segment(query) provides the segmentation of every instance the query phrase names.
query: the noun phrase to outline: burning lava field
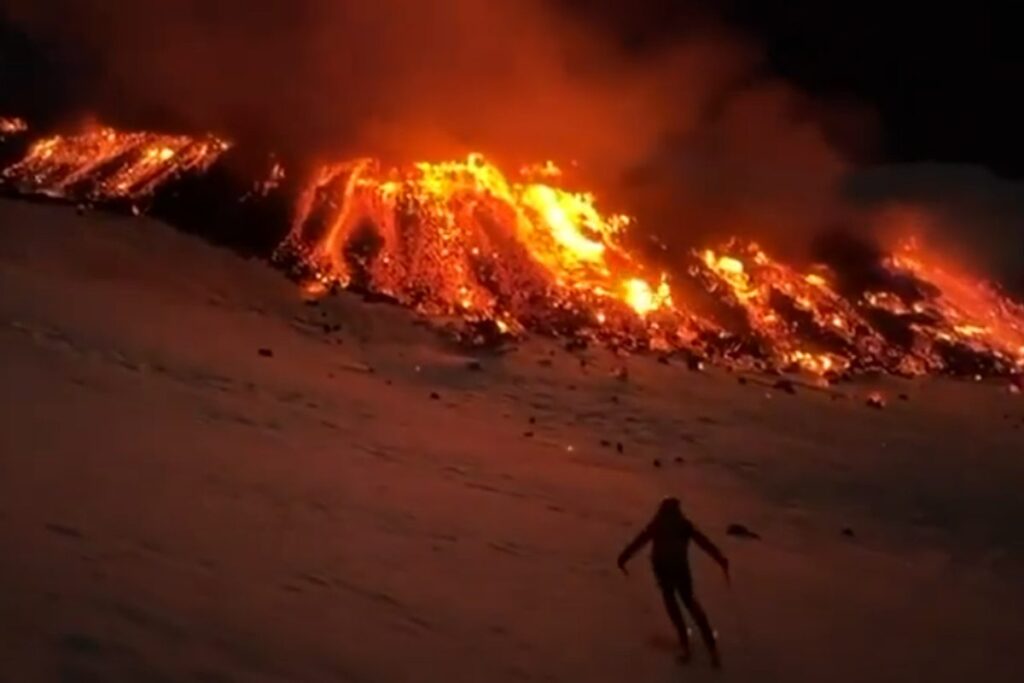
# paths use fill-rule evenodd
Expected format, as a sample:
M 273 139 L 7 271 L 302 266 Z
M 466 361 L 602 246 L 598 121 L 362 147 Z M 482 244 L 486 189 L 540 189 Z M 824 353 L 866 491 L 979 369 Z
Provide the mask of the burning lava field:
M 816 265 L 782 263 L 741 236 L 665 261 L 637 247 L 631 218 L 604 213 L 551 162 L 505 172 L 481 156 L 396 169 L 367 158 L 297 169 L 216 138 L 119 132 L 98 126 L 63 136 L 38 136 L 16 119 L 0 120 L 0 362 L 4 386 L 0 448 L 0 682 L 12 681 L 837 681 L 1018 681 L 1024 666 L 1024 533 L 1024 396 L 1024 313 L 1019 302 L 908 237 L 883 250 L 835 238 Z M 666 494 L 679 496 L 687 513 L 730 556 L 734 579 L 728 587 L 706 557 L 694 555 L 696 588 L 721 639 L 724 669 L 713 672 L 698 644 L 687 668 L 675 662 L 675 641 L 645 560 L 637 558 L 624 578 L 614 560 Z
M 0 179 L 9 193 L 147 213 L 212 237 L 244 244 L 288 271 L 312 297 L 341 287 L 392 300 L 431 317 L 454 319 L 463 342 L 488 346 L 532 332 L 557 337 L 581 347 L 595 342 L 614 349 L 684 355 L 692 363 L 714 362 L 739 369 L 804 372 L 828 381 L 872 371 L 908 376 L 939 373 L 969 376 L 1019 375 L 1024 368 L 1024 306 L 1003 294 L 996 285 L 959 271 L 947 259 L 921 245 L 915 235 L 900 235 L 889 250 L 839 235 L 821 241 L 822 261 L 802 269 L 777 261 L 754 242 L 736 236 L 712 247 L 697 249 L 657 269 L 630 238 L 631 217 L 601 212 L 592 193 L 563 189 L 563 171 L 551 160 L 507 174 L 478 153 L 462 161 L 423 162 L 393 169 L 370 157 L 291 170 L 272 156 L 233 151 L 231 143 L 217 138 L 120 131 L 94 124 L 72 134 L 32 138 L 28 123 L 9 117 L 0 124 L 8 143 Z

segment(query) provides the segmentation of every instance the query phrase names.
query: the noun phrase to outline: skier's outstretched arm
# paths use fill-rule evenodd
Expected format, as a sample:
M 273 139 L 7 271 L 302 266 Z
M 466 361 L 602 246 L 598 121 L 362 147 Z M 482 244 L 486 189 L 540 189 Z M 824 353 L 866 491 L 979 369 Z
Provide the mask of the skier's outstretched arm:
M 628 573 L 626 570 L 626 565 L 633 555 L 641 549 L 652 539 L 652 532 L 649 524 L 633 539 L 619 555 L 617 563 L 620 570 L 624 573 Z
M 717 563 L 718 563 L 726 577 L 727 581 L 729 578 L 729 562 L 724 554 L 709 538 L 696 528 L 692 528 L 692 540 Z

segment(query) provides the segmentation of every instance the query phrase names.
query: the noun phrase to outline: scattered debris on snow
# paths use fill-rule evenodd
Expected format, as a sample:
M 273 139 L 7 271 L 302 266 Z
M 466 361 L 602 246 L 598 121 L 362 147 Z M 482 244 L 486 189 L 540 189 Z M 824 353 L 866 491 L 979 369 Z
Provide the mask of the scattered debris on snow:
M 726 534 L 735 537 L 756 540 L 760 540 L 760 535 L 753 531 L 743 524 L 737 523 L 730 523 L 726 530 Z

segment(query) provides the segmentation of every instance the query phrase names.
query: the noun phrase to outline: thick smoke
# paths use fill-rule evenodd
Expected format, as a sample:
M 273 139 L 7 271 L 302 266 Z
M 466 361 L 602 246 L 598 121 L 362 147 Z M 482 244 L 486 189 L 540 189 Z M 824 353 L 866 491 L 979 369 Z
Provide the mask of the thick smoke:
M 686 35 L 640 49 L 627 49 L 613 28 L 591 20 L 582 12 L 556 0 L 431 0 L 68 0 L 11 0 L 13 21 L 56 58 L 77 70 L 82 110 L 126 126 L 171 126 L 214 131 L 322 156 L 369 154 L 400 160 L 449 157 L 477 149 L 510 164 L 549 158 L 578 162 L 580 181 L 594 187 L 612 208 L 639 215 L 642 224 L 676 248 L 736 233 L 754 236 L 783 247 L 808 244 L 808 234 L 843 214 L 837 189 L 848 164 L 826 135 L 833 112 L 767 75 L 752 43 L 712 22 L 702 22 Z

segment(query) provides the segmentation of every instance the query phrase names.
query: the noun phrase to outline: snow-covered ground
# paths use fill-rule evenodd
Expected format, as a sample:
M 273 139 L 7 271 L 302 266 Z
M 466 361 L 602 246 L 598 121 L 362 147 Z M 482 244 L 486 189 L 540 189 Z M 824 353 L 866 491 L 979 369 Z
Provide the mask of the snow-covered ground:
M 1024 670 L 1024 400 L 1000 383 L 888 380 L 821 391 L 798 387 L 795 396 L 717 369 L 702 373 L 647 357 L 619 358 L 597 349 L 571 355 L 551 340 L 530 340 L 508 355 L 466 355 L 404 310 L 342 294 L 313 307 L 277 272 L 151 221 L 98 214 L 79 216 L 68 207 L 1 202 L 0 224 L 0 681 L 571 681 L 1020 681 Z M 712 672 L 697 642 L 695 661 L 685 668 L 674 662 L 673 637 L 644 560 L 635 560 L 628 579 L 617 572 L 614 558 L 666 493 L 681 497 L 686 511 L 732 558 L 735 579 L 730 591 L 705 556 L 695 557 L 697 587 L 721 637 L 725 670 Z M 878 388 L 889 398 L 885 411 L 866 408 L 863 397 Z M 725 536 L 734 521 L 757 531 L 761 541 Z

